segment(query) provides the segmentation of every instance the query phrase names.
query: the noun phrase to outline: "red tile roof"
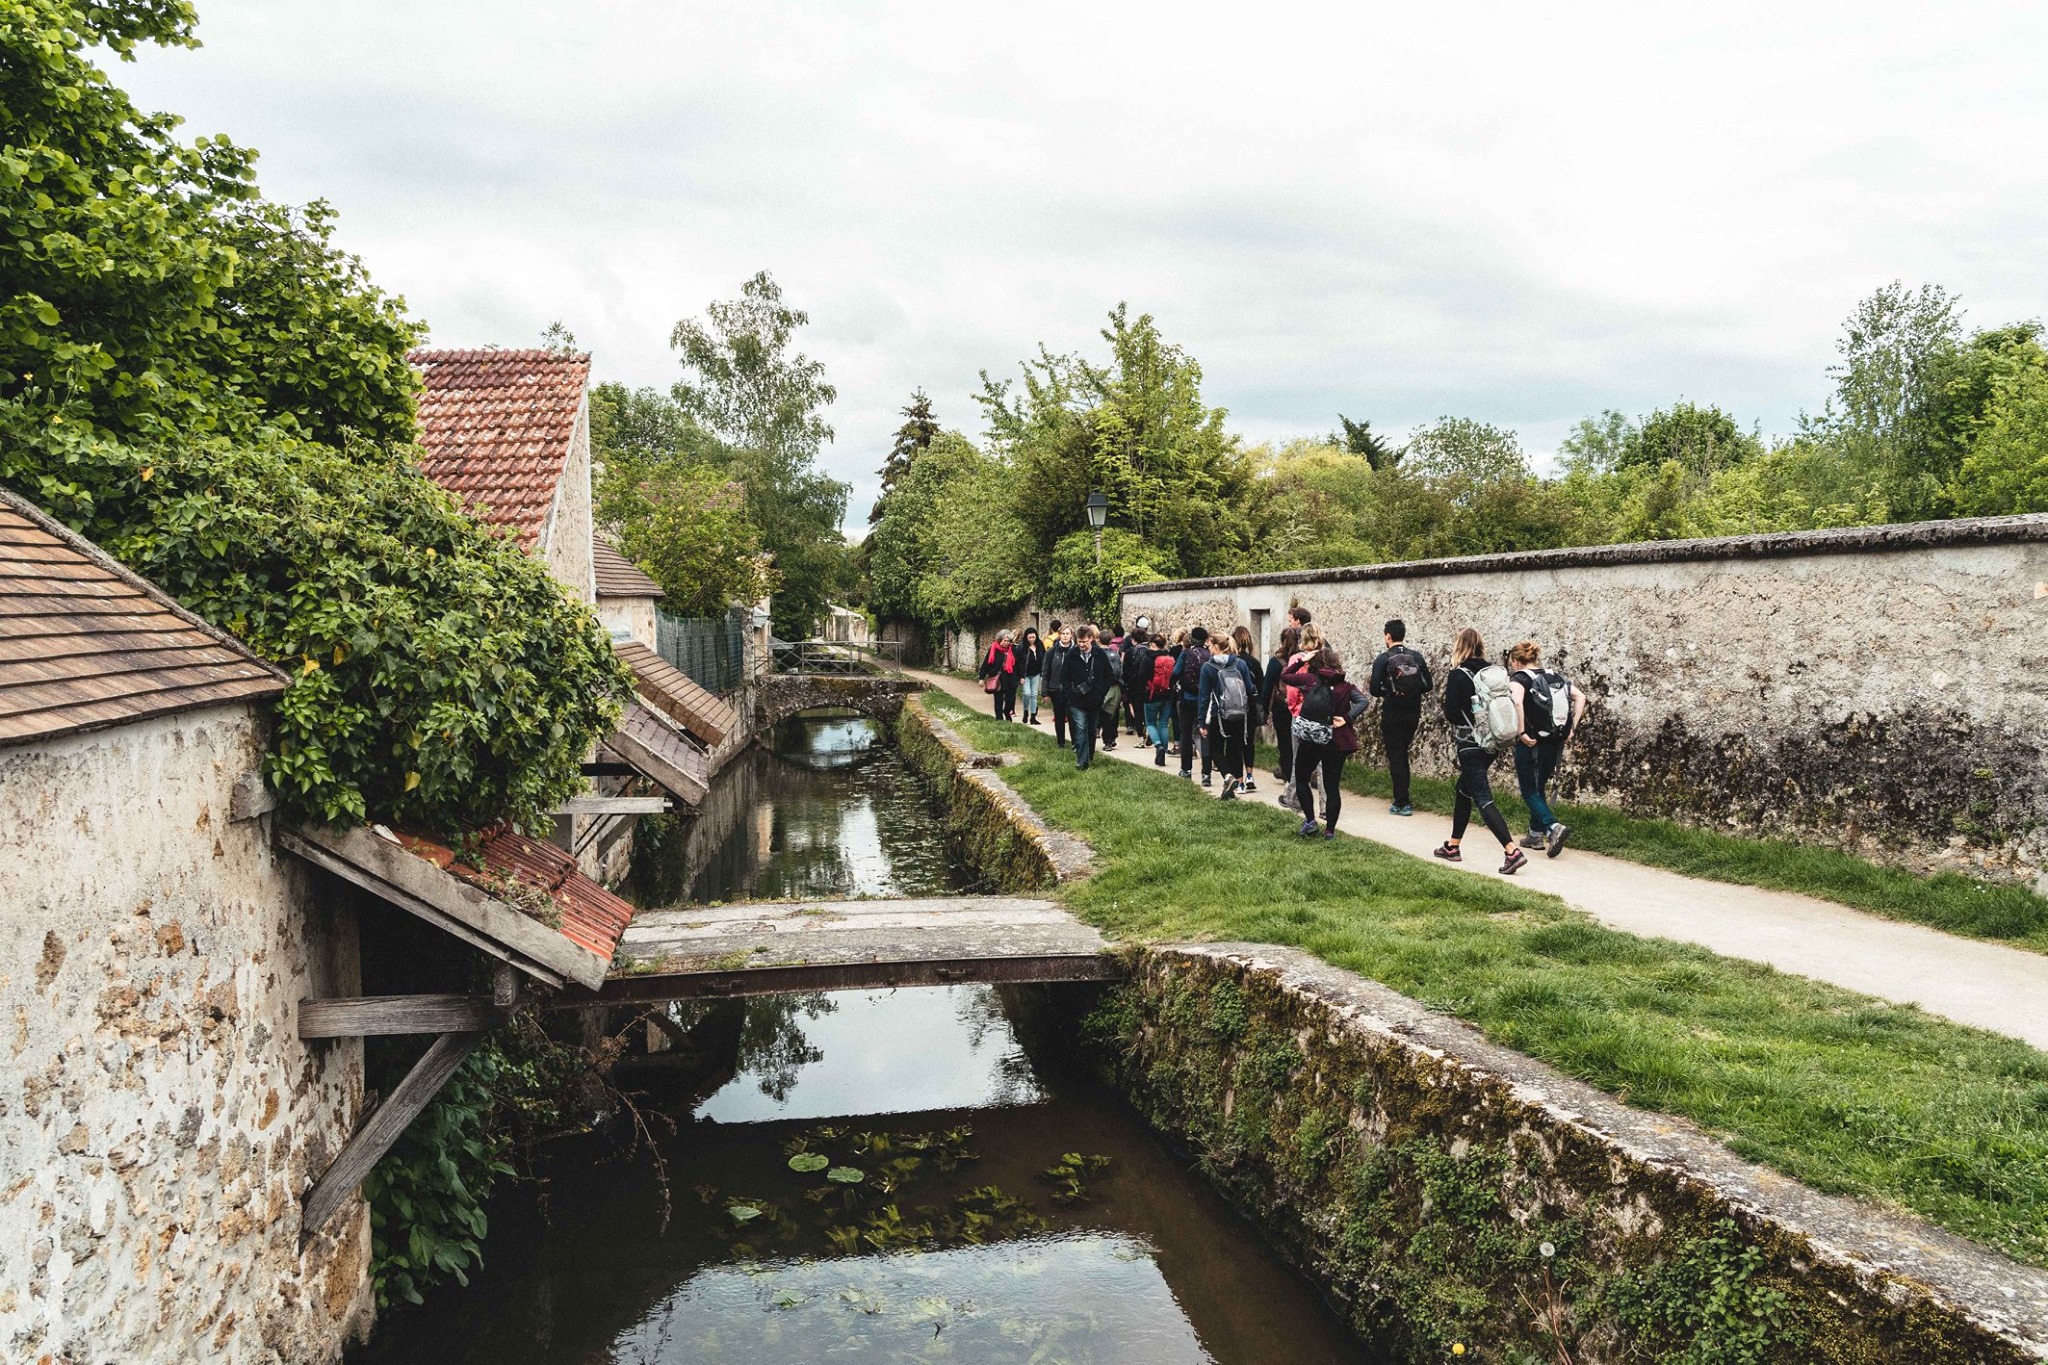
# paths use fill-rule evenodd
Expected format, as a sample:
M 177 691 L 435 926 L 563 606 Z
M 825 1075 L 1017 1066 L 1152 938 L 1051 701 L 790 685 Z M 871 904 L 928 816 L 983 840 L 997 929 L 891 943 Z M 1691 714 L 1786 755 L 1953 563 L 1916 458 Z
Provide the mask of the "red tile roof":
M 535 840 L 502 825 L 480 830 L 482 870 L 457 860 L 452 848 L 430 837 L 400 830 L 398 840 L 409 851 L 501 900 L 505 899 L 504 881 L 546 894 L 559 912 L 558 932 L 568 940 L 609 962 L 633 914 L 633 907 L 581 873 L 573 856 L 555 845 Z
M 0 489 L 0 745 L 47 738 L 215 704 L 277 696 L 287 687 L 284 675 L 24 499 Z
M 568 456 L 589 375 L 590 355 L 536 350 L 414 350 L 407 358 L 423 372 L 424 386 L 417 406 L 423 472 L 459 497 L 478 517 L 516 530 L 522 548 L 532 552 L 545 525 Z
M 598 596 L 643 597 L 660 597 L 664 592 L 657 583 L 613 546 L 599 538 L 593 545 L 596 592 Z
M 715 748 L 737 724 L 737 714 L 733 706 L 701 686 L 645 645 L 636 641 L 614 641 L 614 651 L 634 674 L 637 694 L 706 745 Z

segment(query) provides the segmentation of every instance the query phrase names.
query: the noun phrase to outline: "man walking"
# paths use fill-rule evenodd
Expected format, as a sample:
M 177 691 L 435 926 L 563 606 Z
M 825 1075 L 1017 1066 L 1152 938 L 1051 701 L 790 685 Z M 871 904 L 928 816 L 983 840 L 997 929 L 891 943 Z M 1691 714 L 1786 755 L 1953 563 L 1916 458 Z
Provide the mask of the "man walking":
M 1385 649 L 1374 661 L 1368 687 L 1370 695 L 1381 700 L 1380 726 L 1392 784 L 1391 814 L 1412 817 L 1411 782 L 1411 749 L 1419 724 L 1424 699 L 1434 683 L 1425 657 L 1405 644 L 1405 622 L 1398 618 L 1386 621 L 1383 633 Z
M 1113 668 L 1109 653 L 1098 644 L 1096 628 L 1084 623 L 1075 634 L 1075 648 L 1067 655 L 1063 667 L 1077 769 L 1084 772 L 1091 765 L 1094 754 L 1096 734 L 1105 697 L 1112 682 Z
M 1198 705 L 1202 670 L 1211 658 L 1207 645 L 1209 633 L 1204 626 L 1196 625 L 1190 633 L 1189 643 L 1177 660 L 1172 676 L 1176 689 L 1181 732 L 1180 777 L 1192 779 L 1195 752 L 1199 743 L 1202 761 L 1202 785 L 1211 786 L 1212 760 L 1211 747 L 1206 736 L 1199 735 Z
M 1042 685 L 1047 704 L 1053 713 L 1056 747 L 1066 747 L 1070 711 L 1065 679 L 1065 663 L 1074 650 L 1074 634 L 1055 619 L 1050 626 L 1050 643 L 1046 649 Z

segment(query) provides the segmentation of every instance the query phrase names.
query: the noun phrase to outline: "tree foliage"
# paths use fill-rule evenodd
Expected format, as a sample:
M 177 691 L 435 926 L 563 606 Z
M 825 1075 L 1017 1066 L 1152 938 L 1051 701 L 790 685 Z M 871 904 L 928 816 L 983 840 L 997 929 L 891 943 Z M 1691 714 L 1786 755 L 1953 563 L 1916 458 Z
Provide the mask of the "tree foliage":
M 869 514 L 870 526 L 877 522 L 882 514 L 884 500 L 907 475 L 913 463 L 932 443 L 940 428 L 928 396 L 921 388 L 914 391 L 910 402 L 902 411 L 905 421 L 895 434 L 891 449 L 880 471 L 880 493 Z

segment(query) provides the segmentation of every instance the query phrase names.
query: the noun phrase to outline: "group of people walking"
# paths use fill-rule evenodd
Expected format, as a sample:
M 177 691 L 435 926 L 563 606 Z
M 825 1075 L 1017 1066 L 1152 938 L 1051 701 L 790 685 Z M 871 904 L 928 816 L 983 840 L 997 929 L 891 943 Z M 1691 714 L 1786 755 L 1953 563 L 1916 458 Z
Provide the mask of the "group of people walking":
M 1342 807 L 1342 766 L 1360 747 L 1359 728 L 1374 707 L 1392 784 L 1392 815 L 1413 816 L 1411 753 L 1435 679 L 1425 656 L 1408 644 L 1403 620 L 1389 620 L 1363 690 L 1348 679 L 1341 656 L 1305 608 L 1296 606 L 1272 653 L 1262 660 L 1248 626 L 1213 634 L 1201 624 L 1179 629 L 1169 638 L 1144 617 L 1106 637 L 1095 626 L 1051 624 L 1050 634 L 1001 632 L 985 654 L 979 672 L 997 718 L 1038 725 L 1041 703 L 1051 710 L 1056 743 L 1073 748 L 1077 769 L 1089 768 L 1097 746 L 1114 750 L 1119 735 L 1145 738 L 1160 768 L 1175 756 L 1181 777 L 1193 781 L 1198 756 L 1204 788 L 1220 773 L 1225 801 L 1256 790 L 1257 745 L 1270 727 L 1283 805 L 1301 814 L 1300 836 L 1333 838 Z M 1451 833 L 1434 856 L 1462 862 L 1462 843 L 1475 813 L 1503 848 L 1502 874 L 1520 872 L 1535 848 L 1558 857 L 1571 834 L 1550 808 L 1547 791 L 1588 702 L 1583 692 L 1543 662 L 1541 645 L 1525 639 L 1492 663 L 1478 631 L 1458 631 L 1439 704 L 1449 732 L 1456 778 Z M 1494 800 L 1490 771 L 1507 752 L 1513 752 L 1518 785 L 1532 825 L 1518 841 Z

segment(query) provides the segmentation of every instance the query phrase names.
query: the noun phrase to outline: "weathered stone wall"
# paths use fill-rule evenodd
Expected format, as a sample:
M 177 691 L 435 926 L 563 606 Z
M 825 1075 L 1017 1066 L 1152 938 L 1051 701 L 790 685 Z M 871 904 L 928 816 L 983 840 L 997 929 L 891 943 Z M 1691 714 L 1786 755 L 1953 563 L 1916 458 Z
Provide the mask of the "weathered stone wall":
M 1381 644 L 1382 622 L 1399 616 L 1440 675 L 1457 629 L 1477 627 L 1494 656 L 1519 639 L 1534 638 L 1597 703 L 1560 776 L 1564 795 L 1733 829 L 1790 832 L 1911 865 L 2041 881 L 2048 858 L 2048 515 L 1705 541 L 1659 543 L 1146 585 L 1125 592 L 1125 615 L 1146 611 L 1165 626 L 1234 624 L 1265 611 L 1275 640 L 1289 604 L 1307 605 L 1360 678 Z M 1416 753 L 1423 772 L 1449 773 L 1443 728 L 1432 713 Z M 1378 761 L 1376 727 L 1367 726 L 1368 761 Z
M 1911 1219 L 1817 1192 L 1741 1161 L 1683 1120 L 1635 1111 L 1379 986 L 1289 949 L 1227 943 L 1137 952 L 1130 981 L 1111 988 L 1087 1019 L 1087 1042 L 1152 1126 L 1189 1150 L 1199 1169 L 1337 1302 L 1354 1327 L 1396 1361 L 1573 1361 L 1583 1365 L 1649 1360 L 1845 1365 L 2011 1365 L 2048 1358 L 2048 1276 Z
M 298 1200 L 352 1132 L 364 1096 L 360 1042 L 300 1043 L 295 1029 L 301 997 L 355 993 L 357 972 L 354 913 L 312 887 L 313 872 L 271 848 L 264 818 L 230 822 L 231 786 L 259 766 L 264 749 L 257 715 L 243 706 L 208 709 L 0 751 L 0 906 L 0 1017 L 7 1068 L 0 1092 L 0 1357 L 10 1361 L 327 1362 L 370 1320 L 368 1216 L 358 1204 L 301 1252 Z
M 1050 828 L 994 770 L 1004 762 L 1001 756 L 982 753 L 927 709 L 921 697 L 913 695 L 904 701 L 896 726 L 896 740 L 907 761 L 937 787 L 950 843 L 959 857 L 988 883 L 987 889 L 1010 892 L 1043 890 L 1088 874 L 1092 864 L 1092 851 L 1081 840 Z
M 543 540 L 542 550 L 548 569 L 573 599 L 595 603 L 593 525 L 592 464 L 589 433 L 589 407 L 587 393 L 578 413 L 571 444 Z

